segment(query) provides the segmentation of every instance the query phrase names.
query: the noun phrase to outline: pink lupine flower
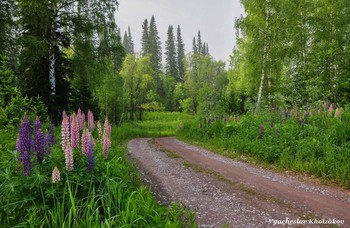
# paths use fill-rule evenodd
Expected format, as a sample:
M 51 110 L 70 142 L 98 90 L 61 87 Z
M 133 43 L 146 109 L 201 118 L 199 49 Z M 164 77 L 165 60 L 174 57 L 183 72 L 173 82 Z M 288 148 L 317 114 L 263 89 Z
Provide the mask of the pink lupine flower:
M 104 125 L 103 143 L 103 154 L 105 159 L 109 158 L 108 157 L 109 149 L 111 145 L 111 126 L 108 122 L 108 118 L 106 117 Z
M 71 146 L 72 145 L 68 145 L 65 151 L 65 158 L 66 170 L 68 171 L 72 171 L 74 167 L 73 149 Z
M 92 131 L 93 133 L 94 127 L 94 118 L 93 114 L 89 109 L 88 114 L 88 127 L 91 133 Z
M 66 151 L 68 146 L 70 146 L 70 136 L 69 123 L 69 119 L 65 111 L 63 111 L 63 115 L 62 126 L 61 132 L 62 140 L 61 139 L 62 149 L 65 153 Z
M 79 131 L 79 125 L 76 114 L 74 112 L 72 117 L 71 115 L 71 144 L 73 148 L 78 148 L 79 146 L 79 136 L 80 138 Z
M 52 183 L 56 183 L 60 182 L 60 174 L 59 169 L 55 166 L 52 172 Z
M 335 115 L 333 115 L 337 118 L 341 118 L 343 112 L 343 108 L 341 107 L 342 108 L 337 108 L 335 112 Z
M 328 112 L 330 114 L 332 114 L 334 110 L 334 106 L 332 103 L 329 107 Z
M 89 132 L 87 128 L 84 128 L 82 135 L 82 153 L 86 156 L 88 156 L 88 150 L 90 139 L 90 137 Z
M 79 130 L 83 130 L 84 126 L 84 121 L 80 107 L 79 106 L 77 113 L 77 119 L 79 126 Z
M 103 134 L 101 124 L 99 120 L 97 123 L 98 133 L 99 139 L 101 142 Z

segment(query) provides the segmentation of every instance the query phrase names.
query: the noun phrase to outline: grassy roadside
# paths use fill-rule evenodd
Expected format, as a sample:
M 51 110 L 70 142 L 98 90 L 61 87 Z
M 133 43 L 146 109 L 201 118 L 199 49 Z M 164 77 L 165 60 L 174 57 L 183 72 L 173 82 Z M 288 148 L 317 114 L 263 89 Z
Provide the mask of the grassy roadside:
M 215 151 L 225 156 L 246 161 L 282 171 L 291 171 L 297 173 L 304 173 L 318 178 L 325 183 L 334 183 L 345 188 L 350 188 L 350 146 L 349 141 L 350 129 L 346 126 L 350 126 L 350 112 L 349 107 L 345 107 L 341 117 L 336 117 L 334 113 L 327 110 L 312 111 L 313 114 L 306 114 L 300 115 L 297 110 L 291 113 L 287 112 L 276 112 L 270 111 L 262 112 L 257 115 L 253 114 L 242 116 L 238 118 L 232 118 L 228 121 L 220 120 L 215 121 L 210 124 L 204 124 L 203 118 L 187 121 L 184 125 L 177 133 L 177 137 L 181 140 Z M 202 127 L 199 127 L 199 123 L 202 123 Z
M 127 156 L 126 143 L 128 139 L 139 137 L 155 137 L 173 135 L 182 120 L 191 117 L 177 113 L 149 113 L 145 115 L 145 120 L 140 122 L 126 123 L 119 127 L 113 127 L 111 139 L 112 143 L 108 160 L 105 160 L 102 154 L 102 144 L 96 140 L 95 157 L 95 168 L 92 172 L 87 170 L 87 162 L 79 150 L 74 150 L 74 170 L 69 172 L 64 170 L 64 156 L 60 144 L 60 128 L 56 129 L 57 144 L 52 147 L 51 154 L 46 156 L 44 162 L 40 165 L 32 158 L 33 172 L 31 176 L 22 176 L 21 165 L 15 152 L 17 129 L 0 129 L 0 164 L 2 168 L 0 172 L 0 227 L 35 227 L 39 226 L 58 227 L 189 227 L 196 227 L 193 213 L 177 205 L 171 205 L 167 207 L 158 205 L 149 188 L 142 186 L 137 169 L 132 165 Z M 51 174 L 54 166 L 59 166 L 61 174 L 61 181 L 56 184 L 51 184 Z

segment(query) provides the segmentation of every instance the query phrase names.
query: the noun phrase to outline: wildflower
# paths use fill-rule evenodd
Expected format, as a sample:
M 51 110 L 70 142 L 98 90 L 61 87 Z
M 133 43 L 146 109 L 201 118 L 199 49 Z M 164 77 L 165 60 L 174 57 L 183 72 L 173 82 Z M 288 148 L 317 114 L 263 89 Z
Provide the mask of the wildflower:
M 53 123 L 50 123 L 49 132 L 49 142 L 50 146 L 51 146 L 57 143 L 56 140 L 54 132 L 54 127 Z
M 37 160 L 40 163 L 42 163 L 44 158 L 45 149 L 44 146 L 44 135 L 41 128 L 38 128 L 35 133 L 34 138 L 34 148 L 36 152 Z
M 342 108 L 338 108 L 336 109 L 334 117 L 339 118 L 341 118 L 343 112 L 343 108 L 341 107 Z
M 103 142 L 103 154 L 105 159 L 109 158 L 108 157 L 109 147 L 110 149 L 111 143 L 111 126 L 108 122 L 108 118 L 106 117 L 104 125 L 104 129 Z
M 77 118 L 79 126 L 79 130 L 83 130 L 84 126 L 84 121 L 85 121 L 80 108 L 79 106 L 77 113 Z
M 88 149 L 88 170 L 92 171 L 94 168 L 94 140 L 92 136 L 90 136 L 90 139 Z
M 65 154 L 65 158 L 66 170 L 68 171 L 72 171 L 74 167 L 74 166 L 73 149 L 70 144 L 66 147 Z
M 101 142 L 103 134 L 101 124 L 99 120 L 97 123 L 98 133 L 99 139 Z
M 93 133 L 94 127 L 94 118 L 93 114 L 89 109 L 88 114 L 88 127 L 91 133 L 92 131 Z
M 67 148 L 69 145 L 70 147 L 70 134 L 69 119 L 65 111 L 63 111 L 63 115 L 62 126 L 61 132 L 62 140 L 61 139 L 62 149 L 65 153 Z
M 51 148 L 52 143 L 50 133 L 46 133 L 44 137 L 44 154 L 50 154 Z
M 76 114 L 74 112 L 71 119 L 71 144 L 73 148 L 78 148 L 79 146 L 79 136 L 80 138 L 79 131 L 79 125 Z
M 90 138 L 89 133 L 87 128 L 84 128 L 82 135 L 82 152 L 86 157 L 88 154 L 88 149 Z
M 41 129 L 42 125 L 41 127 L 41 123 L 39 117 L 37 116 L 34 122 L 34 138 L 36 133 L 39 129 Z M 35 139 L 34 140 L 35 142 Z
M 265 129 L 264 124 L 262 124 L 259 131 L 259 139 L 262 139 Z
M 290 113 L 285 107 L 284 114 L 286 119 L 287 119 Z
M 31 131 L 30 122 L 27 115 L 25 115 L 22 121 L 19 132 L 18 148 L 21 155 L 21 160 L 23 167 L 25 176 L 29 176 L 30 175 L 32 170 L 32 166 L 30 158 L 30 154 L 32 146 Z
M 55 166 L 52 172 L 52 183 L 56 183 L 60 182 L 60 174 L 59 169 Z
M 328 113 L 331 114 L 333 113 L 334 109 L 334 104 L 331 104 L 328 109 Z

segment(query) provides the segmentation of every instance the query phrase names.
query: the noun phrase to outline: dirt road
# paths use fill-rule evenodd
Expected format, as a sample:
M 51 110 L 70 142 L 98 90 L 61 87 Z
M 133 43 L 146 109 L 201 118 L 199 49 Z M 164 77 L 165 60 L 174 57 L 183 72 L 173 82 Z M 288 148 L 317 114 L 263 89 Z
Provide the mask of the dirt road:
M 323 227 L 330 226 L 350 227 L 350 192 L 339 188 L 320 185 L 312 182 L 304 178 L 277 173 L 224 157 L 213 153 L 207 150 L 186 144 L 173 137 L 166 137 L 153 140 L 145 138 L 131 140 L 128 145 L 130 156 L 136 160 L 145 181 L 150 185 L 158 200 L 164 203 L 179 202 L 197 211 L 197 221 L 201 227 L 220 227 L 224 225 L 231 227 L 277 227 Z

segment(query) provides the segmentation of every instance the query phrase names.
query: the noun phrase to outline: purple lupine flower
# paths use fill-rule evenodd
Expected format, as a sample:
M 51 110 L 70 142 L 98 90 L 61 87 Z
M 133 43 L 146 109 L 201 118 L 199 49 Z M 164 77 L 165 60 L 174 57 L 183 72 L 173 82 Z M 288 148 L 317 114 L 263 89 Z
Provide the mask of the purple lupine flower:
M 71 144 L 73 148 L 78 148 L 79 146 L 79 140 L 80 136 L 79 125 L 76 114 L 74 112 L 72 117 L 71 115 Z
M 72 171 L 74 167 L 74 166 L 73 149 L 70 144 L 66 147 L 65 154 L 65 158 L 66 170 L 68 171 Z
M 45 148 L 44 147 L 44 135 L 41 128 L 38 128 L 36 132 L 35 131 L 34 139 L 35 137 L 34 143 L 34 147 L 36 152 L 37 160 L 40 163 L 42 163 L 44 159 Z
M 277 127 L 275 130 L 275 136 L 278 137 L 279 133 L 279 129 Z
M 36 132 L 40 129 L 42 129 L 42 126 L 40 120 L 38 116 L 36 116 L 36 118 L 34 122 L 34 142 L 35 140 L 35 136 Z
M 262 139 L 265 129 L 264 124 L 262 124 L 259 131 L 259 139 Z
M 87 128 L 84 128 L 82 135 L 82 153 L 86 156 L 88 156 L 88 149 L 90 140 L 90 136 Z
M 56 183 L 60 182 L 60 174 L 59 169 L 55 166 L 52 172 L 52 183 Z
M 109 149 L 111 145 L 111 126 L 108 122 L 108 118 L 106 117 L 104 125 L 104 129 L 103 142 L 103 154 L 105 159 L 109 158 L 108 157 Z
M 19 132 L 19 151 L 21 155 L 21 161 L 23 166 L 24 174 L 25 176 L 29 176 L 31 174 L 32 170 L 32 166 L 30 158 L 30 155 L 32 146 L 31 131 L 30 122 L 27 115 L 25 115 L 22 121 Z
M 51 146 L 57 143 L 55 136 L 54 127 L 53 123 L 50 123 L 49 132 L 49 140 L 50 146 Z
M 288 110 L 288 109 L 285 108 L 284 113 L 286 119 L 287 119 L 290 113 Z
M 65 153 L 68 147 L 69 147 L 71 142 L 70 141 L 70 136 L 69 123 L 69 119 L 65 111 L 63 111 L 63 116 L 61 132 L 62 140 L 61 138 L 62 149 Z
M 101 142 L 103 134 L 101 125 L 100 121 L 97 122 L 98 134 L 99 138 L 100 142 Z
M 94 168 L 95 163 L 94 158 L 94 140 L 92 136 L 90 134 L 90 139 L 88 149 L 88 170 L 92 171 Z
M 89 109 L 88 112 L 88 127 L 91 133 L 92 131 L 93 133 L 94 127 L 94 118 L 93 114 Z
M 51 141 L 51 138 L 50 133 L 46 133 L 44 137 L 44 154 L 50 154 L 51 148 L 51 143 L 52 145 Z

